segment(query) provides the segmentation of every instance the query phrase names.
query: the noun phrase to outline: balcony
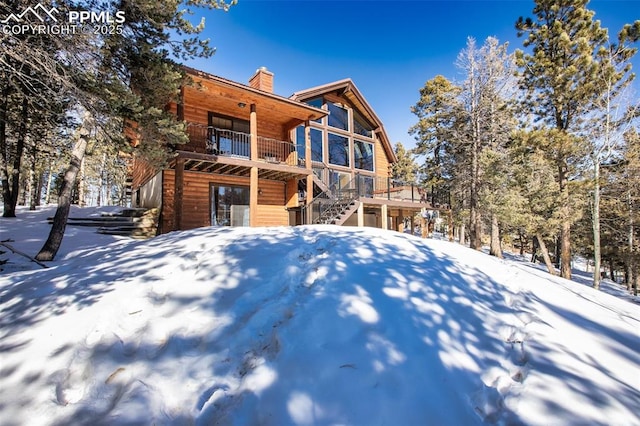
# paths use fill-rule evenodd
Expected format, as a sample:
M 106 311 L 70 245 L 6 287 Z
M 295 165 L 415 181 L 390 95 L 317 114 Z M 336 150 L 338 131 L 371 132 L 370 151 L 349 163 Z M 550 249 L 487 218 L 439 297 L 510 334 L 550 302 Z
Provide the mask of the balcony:
M 184 149 L 203 154 L 226 157 L 232 157 L 250 160 L 252 156 L 251 149 L 251 135 L 239 132 L 194 124 L 188 124 L 187 133 L 189 137 L 189 142 Z M 266 163 L 278 164 L 296 167 L 304 167 L 304 161 L 299 159 L 296 145 L 290 142 L 259 136 L 257 136 L 257 159 Z

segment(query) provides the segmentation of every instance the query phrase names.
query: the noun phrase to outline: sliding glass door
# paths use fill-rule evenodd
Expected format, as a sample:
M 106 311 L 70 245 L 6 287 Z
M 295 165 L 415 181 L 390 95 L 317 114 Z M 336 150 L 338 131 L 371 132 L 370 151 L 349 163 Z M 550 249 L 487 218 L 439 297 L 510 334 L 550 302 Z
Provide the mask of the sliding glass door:
M 249 226 L 249 203 L 250 192 L 248 187 L 230 186 L 221 186 L 212 184 L 210 189 L 211 211 L 211 224 L 215 226 Z

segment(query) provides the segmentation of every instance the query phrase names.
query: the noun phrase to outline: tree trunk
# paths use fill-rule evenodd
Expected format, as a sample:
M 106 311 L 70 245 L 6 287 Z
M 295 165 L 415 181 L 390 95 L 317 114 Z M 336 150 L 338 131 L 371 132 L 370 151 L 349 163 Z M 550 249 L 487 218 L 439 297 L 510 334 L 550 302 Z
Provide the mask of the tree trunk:
M 97 197 L 96 205 L 101 207 L 102 203 L 102 198 L 104 192 L 105 195 L 105 200 L 106 200 L 108 191 L 107 189 L 108 183 L 105 177 L 107 175 L 106 168 L 106 152 L 103 152 L 99 175 L 99 181 Z M 106 201 L 105 205 L 107 205 Z
M 51 200 L 51 188 L 53 181 L 53 166 L 50 162 L 49 167 L 47 181 L 47 185 L 45 197 L 45 203 L 46 205 L 50 204 Z
M 465 225 L 463 222 L 460 226 L 459 231 L 459 243 L 463 245 L 465 245 L 466 236 L 465 234 L 466 232 Z
M 31 152 L 31 161 L 29 177 L 29 211 L 35 211 L 40 197 L 40 180 L 37 176 L 37 147 L 35 143 L 32 143 Z
M 36 188 L 36 192 L 37 198 L 35 199 L 35 203 L 36 207 L 37 207 L 41 206 L 42 202 L 42 195 L 44 183 L 44 173 L 42 167 L 41 167 L 36 180 L 37 187 Z
M 570 280 L 572 275 L 571 270 L 571 260 L 570 237 L 570 233 L 571 227 L 570 222 L 566 221 L 562 223 L 561 231 L 560 254 L 560 266 L 561 276 L 566 279 Z
M 600 168 L 599 159 L 595 157 L 594 166 L 594 188 L 593 203 L 592 222 L 594 246 L 594 265 L 593 284 L 593 288 L 598 290 L 600 287 L 601 252 L 600 227 L 600 187 L 599 183 L 600 177 Z
M 83 123 L 74 146 L 69 166 L 65 172 L 58 200 L 58 207 L 55 214 L 51 230 L 47 240 L 35 258 L 40 261 L 50 261 L 54 259 L 61 245 L 65 230 L 70 209 L 72 190 L 81 164 L 84 157 L 87 145 L 88 131 L 84 128 L 85 124 Z
M 536 238 L 536 239 L 542 253 L 544 261 L 549 273 L 552 275 L 556 275 L 556 272 L 554 267 L 549 256 L 548 251 L 544 242 L 543 238 L 538 234 L 537 233 Z
M 610 278 L 611 280 L 615 282 L 616 281 L 615 272 L 615 261 L 612 255 L 608 260 L 609 260 Z
M 3 186 L 3 192 L 4 210 L 3 217 L 16 217 L 16 207 L 18 200 L 21 160 L 24 149 L 27 130 L 27 123 L 29 110 L 27 97 L 23 97 L 18 136 L 16 143 L 16 150 L 12 166 L 11 174 L 9 175 L 8 171 L 4 173 Z M 10 158 L 4 157 L 5 163 L 7 166 Z M 5 108 L 7 106 L 5 102 Z
M 503 253 L 502 253 L 500 237 L 499 226 L 497 215 L 493 214 L 491 216 L 491 234 L 490 251 L 490 255 L 492 255 L 499 258 L 503 258 Z
M 84 155 L 80 162 L 79 174 L 78 191 L 78 205 L 83 208 L 86 204 L 86 193 L 85 170 L 85 166 Z
M 567 169 L 566 165 L 562 164 L 559 169 L 559 187 L 563 204 L 563 217 L 561 225 L 560 240 L 560 276 L 566 279 L 571 279 L 571 248 L 570 233 L 571 229 L 570 212 L 567 175 Z
M 634 232 L 633 207 L 631 195 L 630 190 L 627 194 L 628 212 L 628 234 L 627 247 L 628 251 L 627 268 L 627 273 L 628 277 L 627 284 L 628 290 L 631 291 L 633 285 L 636 281 L 636 278 L 638 274 L 635 268 L 634 243 Z M 636 289 L 637 292 L 637 286 Z
M 476 82 L 476 74 L 475 59 L 470 55 L 469 59 L 470 71 L 469 69 L 470 82 L 470 92 L 471 103 L 470 107 L 471 129 L 471 140 L 472 144 L 471 149 L 471 171 L 470 194 L 470 228 L 469 232 L 470 242 L 470 247 L 477 250 L 482 250 L 480 214 L 478 210 L 479 200 L 479 190 L 478 186 L 479 180 L 479 166 L 480 130 L 479 103 L 477 99 L 478 88 Z
M 0 104 L 0 156 L 1 160 L 0 167 L 0 179 L 2 186 L 2 195 L 4 207 L 4 212 L 6 213 L 7 209 L 11 209 L 10 199 L 9 172 L 8 166 L 9 162 L 8 151 L 9 153 L 6 130 L 6 126 L 8 114 L 8 100 L 10 92 L 10 85 L 7 83 L 2 92 L 2 101 Z M 8 217 L 5 213 L 3 217 Z M 15 209 L 14 213 L 13 217 L 15 217 Z

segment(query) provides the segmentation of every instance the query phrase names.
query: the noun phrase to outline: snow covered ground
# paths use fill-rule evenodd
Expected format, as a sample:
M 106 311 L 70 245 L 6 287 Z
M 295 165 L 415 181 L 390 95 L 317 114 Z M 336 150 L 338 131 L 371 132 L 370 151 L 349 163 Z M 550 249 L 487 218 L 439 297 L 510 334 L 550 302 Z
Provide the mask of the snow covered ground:
M 640 425 L 640 306 L 636 300 L 595 291 L 585 285 L 552 277 L 533 265 L 514 260 L 499 260 L 456 244 L 374 229 L 321 226 L 286 228 L 206 228 L 140 241 L 98 235 L 89 229 L 69 227 L 58 259 L 47 270 L 9 252 L 0 256 L 11 261 L 0 275 L 0 425 L 134 424 L 195 425 L 458 425 L 481 424 L 574 425 Z M 0 219 L 0 240 L 13 239 L 12 246 L 35 255 L 49 232 L 44 217 L 53 215 L 52 209 L 35 212 L 21 211 L 18 219 Z M 614 283 L 607 287 L 623 294 Z

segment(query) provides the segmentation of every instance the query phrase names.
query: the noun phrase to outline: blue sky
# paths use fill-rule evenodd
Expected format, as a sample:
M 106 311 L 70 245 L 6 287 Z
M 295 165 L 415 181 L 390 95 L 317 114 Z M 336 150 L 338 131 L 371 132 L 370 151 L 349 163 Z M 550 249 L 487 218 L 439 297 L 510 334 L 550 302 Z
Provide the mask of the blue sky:
M 206 26 L 204 36 L 210 38 L 217 51 L 211 59 L 193 61 L 187 65 L 245 84 L 258 67 L 265 66 L 274 73 L 274 90 L 278 95 L 289 96 L 296 91 L 346 78 L 351 78 L 381 119 L 392 143 L 401 142 L 406 146 L 414 146 L 414 141 L 407 131 L 417 121 L 409 108 L 418 101 L 419 91 L 426 81 L 440 74 L 452 80 L 464 79 L 455 66 L 456 55 L 466 46 L 467 37 L 474 37 L 480 46 L 488 36 L 497 37 L 502 43 L 509 42 L 509 52 L 522 47 L 522 38 L 517 37 L 514 25 L 519 16 L 532 16 L 533 0 L 406 1 L 326 0 L 291 1 L 257 0 L 241 0 L 227 12 L 213 11 L 205 14 Z M 588 6 L 613 37 L 623 25 L 640 19 L 640 0 L 592 0 Z M 640 59 L 633 62 L 636 72 L 640 67 Z

